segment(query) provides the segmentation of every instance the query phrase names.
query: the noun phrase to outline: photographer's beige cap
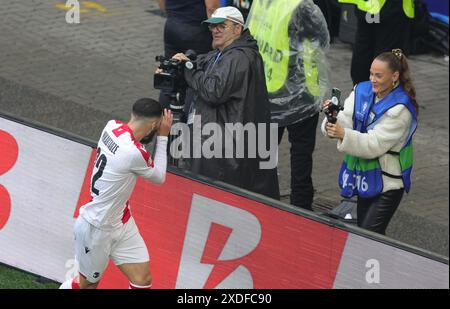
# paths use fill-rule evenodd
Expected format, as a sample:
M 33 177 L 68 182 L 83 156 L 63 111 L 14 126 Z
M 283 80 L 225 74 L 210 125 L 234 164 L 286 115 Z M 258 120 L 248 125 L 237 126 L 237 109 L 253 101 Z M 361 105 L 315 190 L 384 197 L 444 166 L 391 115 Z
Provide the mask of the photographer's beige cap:
M 237 23 L 243 26 L 244 26 L 244 19 L 242 14 L 237 8 L 229 6 L 225 7 L 223 7 L 216 9 L 210 18 L 202 22 L 203 23 L 218 24 L 225 22 L 227 20 Z

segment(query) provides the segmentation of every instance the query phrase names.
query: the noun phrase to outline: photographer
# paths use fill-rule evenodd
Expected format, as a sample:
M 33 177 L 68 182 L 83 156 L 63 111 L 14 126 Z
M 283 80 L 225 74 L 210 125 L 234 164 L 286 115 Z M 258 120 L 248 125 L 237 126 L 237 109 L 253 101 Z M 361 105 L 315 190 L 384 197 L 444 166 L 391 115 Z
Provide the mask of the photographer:
M 336 124 L 330 123 L 325 118 L 322 127 L 322 132 L 329 137 L 337 140 L 338 151 L 346 153 L 340 170 L 339 181 L 342 196 L 348 198 L 357 195 L 357 220 L 358 226 L 381 234 L 385 234 L 386 229 L 403 196 L 404 191 L 408 192 L 410 188 L 413 156 L 412 143 L 412 137 L 417 127 L 417 119 L 418 105 L 414 86 L 411 79 L 408 63 L 401 50 L 397 49 L 390 52 L 381 53 L 372 63 L 370 74 L 370 81 L 363 82 L 357 85 L 345 102 L 344 111 L 338 114 Z M 326 101 L 322 108 L 326 111 L 330 106 L 330 101 Z
M 224 7 L 216 10 L 210 19 L 206 20 L 213 37 L 213 51 L 205 55 L 200 55 L 197 60 L 197 67 L 192 70 L 185 70 L 185 79 L 193 94 L 193 102 L 186 102 L 189 106 L 188 124 L 192 124 L 195 119 L 201 119 L 201 125 L 212 123 L 218 124 L 224 133 L 226 123 L 246 125 L 248 123 L 269 125 L 270 117 L 268 96 L 265 82 L 263 62 L 256 42 L 248 30 L 244 30 L 244 19 L 239 10 L 233 7 Z M 259 164 L 261 160 L 258 156 L 253 159 L 246 156 L 242 160 L 233 155 L 233 158 L 208 158 L 190 159 L 187 163 L 187 168 L 193 172 L 229 183 L 242 188 L 278 199 L 279 193 L 276 169 L 260 169 Z M 180 60 L 188 60 L 184 54 L 177 54 L 174 58 Z M 222 154 L 226 147 L 231 147 L 222 143 Z M 237 145 L 236 140 L 233 136 L 233 146 Z M 202 135 L 203 140 L 208 139 Z
M 220 5 L 220 0 L 158 0 L 159 5 L 161 10 L 167 17 L 164 30 L 164 38 L 165 58 L 172 58 L 176 53 L 184 52 L 189 49 L 193 50 L 198 54 L 208 53 L 211 49 L 212 40 L 209 31 L 204 27 L 202 27 L 201 22 L 210 16 Z M 170 92 L 162 91 L 159 99 L 162 106 L 168 108 L 170 100 Z

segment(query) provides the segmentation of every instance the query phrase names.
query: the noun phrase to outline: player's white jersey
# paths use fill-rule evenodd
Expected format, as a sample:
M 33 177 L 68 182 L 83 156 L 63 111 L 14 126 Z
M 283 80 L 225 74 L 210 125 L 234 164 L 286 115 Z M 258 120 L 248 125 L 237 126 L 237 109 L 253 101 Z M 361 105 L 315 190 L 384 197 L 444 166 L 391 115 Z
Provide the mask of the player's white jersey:
M 97 154 L 93 169 L 90 188 L 92 200 L 80 209 L 80 215 L 92 225 L 100 229 L 111 229 L 119 227 L 126 223 L 130 217 L 130 206 L 128 201 L 133 190 L 138 176 L 142 176 L 156 183 L 164 183 L 167 163 L 166 153 L 167 137 L 158 136 L 154 163 L 151 159 L 150 155 L 142 145 L 137 141 L 128 125 L 118 121 L 110 120 L 102 132 L 97 149 Z

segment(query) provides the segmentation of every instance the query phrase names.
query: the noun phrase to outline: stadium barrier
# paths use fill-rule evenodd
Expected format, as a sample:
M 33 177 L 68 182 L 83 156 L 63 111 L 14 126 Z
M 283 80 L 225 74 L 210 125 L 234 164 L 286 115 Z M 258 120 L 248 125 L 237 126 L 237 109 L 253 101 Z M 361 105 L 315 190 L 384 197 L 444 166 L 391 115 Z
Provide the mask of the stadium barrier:
M 150 251 L 154 288 L 261 288 L 265 289 L 330 288 L 449 288 L 449 259 L 343 223 L 228 185 L 185 173 L 171 167 L 164 185 L 158 186 L 140 179 L 130 201 L 133 216 Z M 60 282 L 77 273 L 74 260 L 73 227 L 80 206 L 89 200 L 90 175 L 95 157 L 94 142 L 5 114 L 0 114 L 0 262 Z M 114 265 L 109 265 L 100 283 L 100 288 L 127 288 L 129 283 Z

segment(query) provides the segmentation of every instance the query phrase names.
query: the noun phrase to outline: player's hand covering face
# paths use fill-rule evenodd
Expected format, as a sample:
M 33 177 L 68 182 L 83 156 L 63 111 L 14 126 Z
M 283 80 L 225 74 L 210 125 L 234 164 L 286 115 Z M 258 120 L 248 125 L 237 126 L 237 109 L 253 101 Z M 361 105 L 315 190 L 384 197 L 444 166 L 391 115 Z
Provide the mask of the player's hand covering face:
M 173 116 L 171 111 L 167 109 L 164 109 L 163 114 L 161 118 L 160 123 L 158 130 L 158 135 L 163 136 L 168 136 L 170 133 L 171 128 L 173 120 Z

